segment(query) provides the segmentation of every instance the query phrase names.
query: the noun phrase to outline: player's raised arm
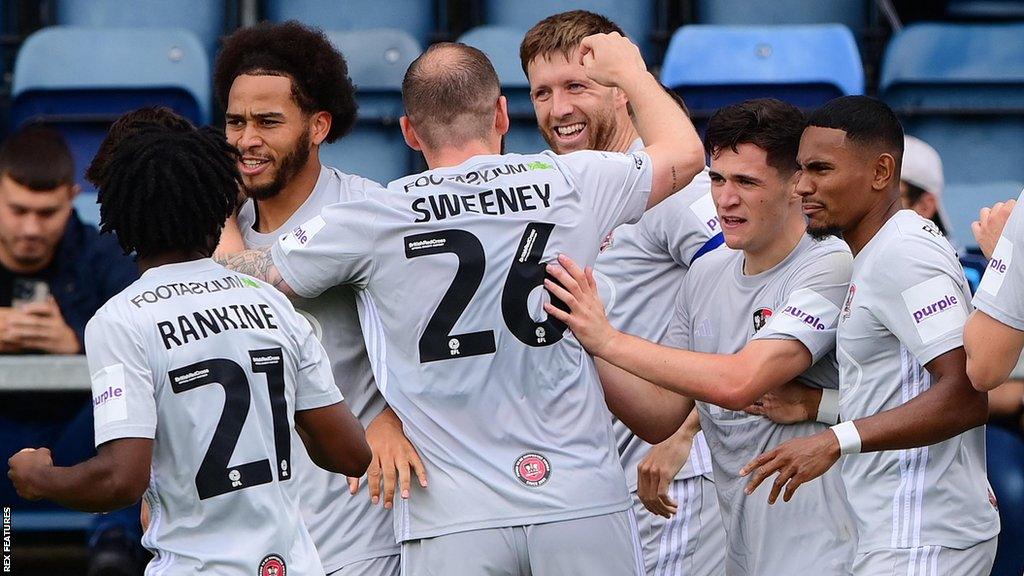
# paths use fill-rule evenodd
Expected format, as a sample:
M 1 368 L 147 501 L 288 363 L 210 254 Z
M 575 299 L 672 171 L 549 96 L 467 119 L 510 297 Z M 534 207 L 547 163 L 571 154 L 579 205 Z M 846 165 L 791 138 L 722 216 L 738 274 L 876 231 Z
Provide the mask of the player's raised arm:
M 655 205 L 687 184 L 704 168 L 704 152 L 699 136 L 686 114 L 664 90 L 655 77 L 648 71 L 638 48 L 627 39 L 616 33 L 591 35 L 581 42 L 578 56 L 589 77 L 602 85 L 622 89 L 632 106 L 638 133 L 653 164 L 652 190 L 647 207 Z
M 245 274 L 267 282 L 277 288 L 283 293 L 291 297 L 297 295 L 283 278 L 274 262 L 269 248 L 246 250 L 232 254 L 214 256 L 214 260 L 231 270 Z

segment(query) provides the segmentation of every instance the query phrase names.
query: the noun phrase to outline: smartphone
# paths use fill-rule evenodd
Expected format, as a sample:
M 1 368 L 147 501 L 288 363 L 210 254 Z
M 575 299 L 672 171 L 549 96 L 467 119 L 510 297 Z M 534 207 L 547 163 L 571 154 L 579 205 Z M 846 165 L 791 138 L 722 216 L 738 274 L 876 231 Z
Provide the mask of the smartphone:
M 46 301 L 50 294 L 48 283 L 45 281 L 37 279 L 17 277 L 13 279 L 11 305 L 14 308 L 20 308 L 33 303 Z

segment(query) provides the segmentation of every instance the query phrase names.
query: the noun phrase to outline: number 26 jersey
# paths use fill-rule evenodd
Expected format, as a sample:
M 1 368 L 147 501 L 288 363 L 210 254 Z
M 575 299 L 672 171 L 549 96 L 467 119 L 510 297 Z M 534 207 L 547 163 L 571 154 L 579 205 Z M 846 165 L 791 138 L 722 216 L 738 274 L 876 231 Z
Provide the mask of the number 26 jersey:
M 298 315 L 285 297 L 269 285 L 228 270 L 208 259 L 151 268 L 137 281 L 107 302 L 89 323 L 84 337 L 92 380 L 96 445 L 121 438 L 149 438 L 154 440 L 151 482 L 145 498 L 151 508 L 151 522 L 141 542 L 155 554 L 146 574 L 179 575 L 202 573 L 247 576 L 258 574 L 323 574 L 317 552 L 299 514 L 297 484 L 292 477 L 294 411 L 324 407 L 342 400 L 323 349 L 306 320 Z
M 405 432 L 426 462 L 429 488 L 413 486 L 410 498 L 395 509 L 396 536 L 401 541 L 470 530 L 550 522 L 617 512 L 629 508 L 629 498 L 600 384 L 592 360 L 562 323 L 546 316 L 545 264 L 565 253 L 582 265 L 593 265 L 603 239 L 618 225 L 641 218 L 651 189 L 651 161 L 644 151 L 629 155 L 583 151 L 567 155 L 481 155 L 456 166 L 436 169 L 394 181 L 385 189 L 367 192 L 367 200 L 334 205 L 279 239 L 271 254 L 283 277 L 300 296 L 313 297 L 335 284 L 352 283 L 358 289 L 361 324 L 378 387 L 403 422 Z

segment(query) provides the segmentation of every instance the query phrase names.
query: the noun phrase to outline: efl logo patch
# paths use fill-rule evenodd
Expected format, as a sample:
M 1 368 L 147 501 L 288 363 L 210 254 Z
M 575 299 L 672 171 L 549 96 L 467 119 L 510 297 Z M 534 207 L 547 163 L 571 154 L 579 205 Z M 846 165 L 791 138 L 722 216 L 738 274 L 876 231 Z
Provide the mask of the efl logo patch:
M 635 166 L 638 171 L 642 170 L 644 162 L 643 156 L 638 153 L 631 154 L 633 159 Z
M 712 195 L 708 192 L 692 203 L 690 208 L 698 220 L 702 222 L 709 235 L 713 236 L 721 232 L 720 224 Z
M 291 250 L 305 246 L 318 233 L 325 227 L 325 220 L 319 215 L 295 228 L 292 232 L 282 235 L 280 239 L 280 246 L 287 255 Z
M 276 554 L 269 554 L 260 562 L 258 576 L 287 576 L 287 570 L 285 562 L 283 558 Z
M 546 483 L 550 477 L 551 469 L 549 462 L 544 456 L 536 453 L 526 453 L 517 459 L 514 466 L 515 475 L 524 484 L 531 487 L 538 487 Z
M 772 329 L 777 330 L 794 332 L 807 330 L 822 331 L 833 329 L 837 322 L 839 314 L 839 308 L 824 296 L 809 288 L 804 288 L 795 291 L 790 295 L 782 312 L 774 321 Z
M 766 325 L 768 321 L 773 315 L 773 309 L 765 307 L 756 310 L 753 314 L 753 322 L 754 332 L 756 333 Z
M 903 300 L 921 339 L 922 343 L 927 344 L 950 332 L 961 330 L 968 315 L 963 302 L 964 295 L 949 276 L 941 275 L 922 282 L 902 292 Z
M 126 382 L 123 364 L 118 363 L 102 369 L 92 375 L 93 404 L 94 408 L 94 420 L 97 427 L 102 426 L 127 419 L 127 397 Z
M 979 287 L 979 291 L 984 291 L 994 296 L 999 292 L 1010 268 L 1013 254 L 1013 243 L 1005 236 L 1001 236 L 993 252 L 992 257 L 982 279 Z

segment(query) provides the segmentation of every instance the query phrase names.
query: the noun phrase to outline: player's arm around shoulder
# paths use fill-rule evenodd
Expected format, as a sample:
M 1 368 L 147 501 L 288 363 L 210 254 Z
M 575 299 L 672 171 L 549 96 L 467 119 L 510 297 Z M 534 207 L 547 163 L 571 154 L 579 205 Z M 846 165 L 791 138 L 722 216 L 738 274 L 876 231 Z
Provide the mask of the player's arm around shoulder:
M 645 152 L 650 158 L 653 165 L 652 186 L 647 208 L 652 207 L 690 182 L 704 167 L 704 152 L 699 136 L 686 114 L 666 92 L 654 76 L 649 73 L 637 46 L 617 33 L 592 35 L 581 41 L 578 56 L 589 77 L 600 84 L 621 89 L 632 105 L 638 132 L 645 145 Z

